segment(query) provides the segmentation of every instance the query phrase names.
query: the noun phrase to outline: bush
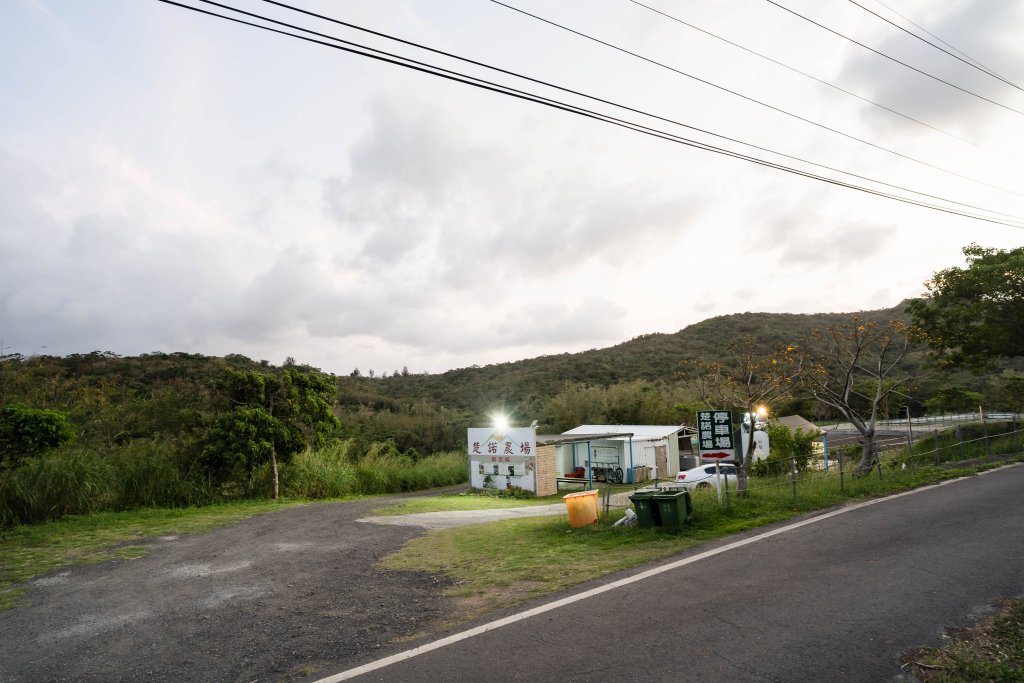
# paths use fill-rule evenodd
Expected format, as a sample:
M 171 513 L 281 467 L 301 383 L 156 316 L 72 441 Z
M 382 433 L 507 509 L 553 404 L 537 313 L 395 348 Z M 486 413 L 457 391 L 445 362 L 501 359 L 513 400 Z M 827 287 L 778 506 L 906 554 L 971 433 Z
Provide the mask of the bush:
M 54 410 L 32 408 L 21 404 L 16 403 L 0 407 L 0 465 L 16 466 L 22 458 L 33 455 L 39 455 L 46 451 L 71 442 L 74 436 L 72 425 L 64 413 Z

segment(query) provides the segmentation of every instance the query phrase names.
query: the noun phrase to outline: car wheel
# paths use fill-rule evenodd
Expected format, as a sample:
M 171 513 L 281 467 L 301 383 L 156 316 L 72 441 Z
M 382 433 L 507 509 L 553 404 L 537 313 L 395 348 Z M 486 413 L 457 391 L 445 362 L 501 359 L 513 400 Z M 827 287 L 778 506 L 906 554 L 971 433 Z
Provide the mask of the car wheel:
M 698 484 L 697 484 L 696 488 L 699 489 L 707 489 L 711 488 L 711 485 L 707 482 L 702 482 Z

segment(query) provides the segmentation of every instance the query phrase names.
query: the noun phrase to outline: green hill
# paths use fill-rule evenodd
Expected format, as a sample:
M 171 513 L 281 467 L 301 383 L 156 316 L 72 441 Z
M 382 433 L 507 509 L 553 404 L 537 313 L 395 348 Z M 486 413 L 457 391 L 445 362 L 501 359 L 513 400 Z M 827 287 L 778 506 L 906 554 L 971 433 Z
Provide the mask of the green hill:
M 896 307 L 855 313 L 782 314 L 774 313 L 744 313 L 714 317 L 689 326 L 675 333 L 646 334 L 608 348 L 540 357 L 507 363 L 457 369 L 440 374 L 396 376 L 381 379 L 345 378 L 340 379 L 342 390 L 367 391 L 389 399 L 430 400 L 476 415 L 484 415 L 500 406 L 538 414 L 536 403 L 556 393 L 568 382 L 605 386 L 640 380 L 648 382 L 674 382 L 681 362 L 685 360 L 714 361 L 728 341 L 749 336 L 769 349 L 807 337 L 814 330 L 847 320 L 853 314 L 870 321 L 909 320 L 902 303 Z

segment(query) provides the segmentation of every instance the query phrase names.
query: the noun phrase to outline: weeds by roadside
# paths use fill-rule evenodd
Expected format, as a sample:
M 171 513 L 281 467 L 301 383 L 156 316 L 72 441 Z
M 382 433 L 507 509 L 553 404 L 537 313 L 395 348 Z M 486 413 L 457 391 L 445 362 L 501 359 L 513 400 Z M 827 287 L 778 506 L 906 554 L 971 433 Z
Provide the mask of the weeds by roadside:
M 923 683 L 952 683 L 980 681 L 996 683 L 1010 683 L 1024 680 L 1024 598 L 1010 598 L 997 603 L 995 613 L 981 618 L 975 624 L 946 634 L 950 640 L 940 647 L 929 647 L 913 650 L 904 654 L 901 668 Z

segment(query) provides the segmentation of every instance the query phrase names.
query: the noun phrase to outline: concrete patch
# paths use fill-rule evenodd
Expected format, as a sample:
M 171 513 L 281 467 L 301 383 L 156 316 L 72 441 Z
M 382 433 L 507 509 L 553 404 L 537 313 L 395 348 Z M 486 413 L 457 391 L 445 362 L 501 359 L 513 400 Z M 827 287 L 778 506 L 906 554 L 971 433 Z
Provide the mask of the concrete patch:
M 509 519 L 566 514 L 565 504 L 559 503 L 551 505 L 484 510 L 454 511 L 418 513 L 405 515 L 369 517 L 356 520 L 365 523 L 399 526 L 414 526 L 431 529 L 442 529 L 474 524 L 481 524 L 500 520 Z
M 61 572 L 54 575 L 40 578 L 32 581 L 32 585 L 39 587 L 51 586 L 61 584 L 66 582 L 70 576 L 70 572 Z
M 293 542 L 289 543 L 275 543 L 271 545 L 272 548 L 280 552 L 293 552 L 307 550 L 313 548 L 314 544 L 309 542 Z
M 128 625 L 149 617 L 151 613 L 147 611 L 137 611 L 123 614 L 89 615 L 71 627 L 58 631 L 40 636 L 38 642 L 48 642 L 70 638 L 92 636 Z
M 217 566 L 209 564 L 192 564 L 179 566 L 169 570 L 170 575 L 179 578 L 198 578 L 206 576 L 237 571 L 250 567 L 254 563 L 250 560 L 246 560 L 236 563 Z
M 215 591 L 198 602 L 201 607 L 208 609 L 215 608 L 225 603 L 240 599 L 249 599 L 261 596 L 267 593 L 267 588 L 260 586 L 233 586 L 221 590 Z

